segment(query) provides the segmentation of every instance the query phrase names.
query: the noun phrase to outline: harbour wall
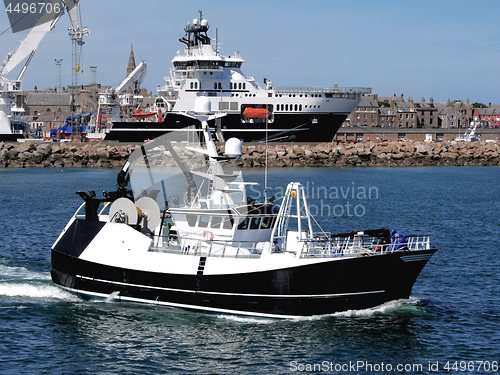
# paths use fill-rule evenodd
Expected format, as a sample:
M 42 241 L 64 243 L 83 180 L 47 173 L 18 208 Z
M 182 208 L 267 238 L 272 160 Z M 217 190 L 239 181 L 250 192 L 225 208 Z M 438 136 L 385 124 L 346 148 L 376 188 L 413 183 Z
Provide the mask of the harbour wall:
M 463 166 L 500 165 L 500 143 L 490 142 L 449 142 L 385 141 L 380 143 L 368 142 L 339 142 L 309 144 L 289 143 L 269 144 L 267 150 L 267 166 L 272 167 L 389 167 L 424 166 Z M 141 145 L 138 144 L 80 143 L 27 143 L 0 143 L 0 168 L 54 167 L 59 168 L 119 168 L 123 166 L 131 152 Z M 262 144 L 243 144 L 243 153 L 240 159 L 232 162 L 235 166 L 246 167 L 264 167 L 266 163 L 266 146 Z M 223 153 L 223 147 L 218 150 Z

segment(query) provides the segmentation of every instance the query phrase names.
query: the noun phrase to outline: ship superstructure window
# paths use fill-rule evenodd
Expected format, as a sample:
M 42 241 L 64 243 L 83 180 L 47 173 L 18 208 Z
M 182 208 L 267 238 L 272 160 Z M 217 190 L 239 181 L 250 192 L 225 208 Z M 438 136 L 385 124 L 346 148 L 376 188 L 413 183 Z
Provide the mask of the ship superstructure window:
M 233 218 L 229 216 L 230 217 L 224 217 L 222 223 L 223 221 L 223 228 L 226 229 L 232 229 L 234 222 Z
M 261 229 L 268 229 L 272 227 L 275 218 L 271 217 L 264 217 L 261 224 Z
M 210 227 L 212 229 L 216 229 L 220 228 L 220 226 L 222 222 L 222 217 L 218 216 L 214 216 L 212 219 Z
M 247 217 L 248 218 L 241 219 L 239 224 L 238 226 L 238 230 L 246 230 L 248 228 L 249 222 L 249 218 Z
M 225 67 L 240 68 L 242 63 L 240 62 L 229 61 L 225 61 L 223 64 L 224 68 Z
M 259 217 L 253 217 L 250 224 L 250 229 L 259 229 L 259 226 L 261 218 Z
M 203 228 L 207 228 L 210 221 L 210 217 L 206 216 L 200 216 L 200 221 L 199 219 L 198 227 Z
M 187 214 L 186 217 L 188 224 L 190 227 L 194 227 L 196 224 L 197 219 L 197 215 Z
M 238 226 L 238 230 L 244 230 L 251 229 L 249 230 L 265 229 L 269 229 L 273 227 L 276 217 L 258 217 L 248 218 L 249 217 L 241 219 L 240 218 L 240 222 Z

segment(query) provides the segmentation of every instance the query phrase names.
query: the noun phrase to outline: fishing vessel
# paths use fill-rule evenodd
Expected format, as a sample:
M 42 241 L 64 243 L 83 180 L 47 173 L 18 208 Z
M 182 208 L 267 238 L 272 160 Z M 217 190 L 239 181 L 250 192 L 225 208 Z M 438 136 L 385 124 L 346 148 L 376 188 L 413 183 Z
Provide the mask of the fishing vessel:
M 420 272 L 436 250 L 430 243 L 430 236 L 406 236 L 386 228 L 334 234 L 322 228 L 309 211 L 306 192 L 301 182 L 289 182 L 283 197 L 264 197 L 261 202 L 247 195 L 246 187 L 256 183 L 244 181 L 241 171 L 231 168 L 231 161 L 241 155 L 242 145 L 240 140 L 232 138 L 225 143 L 225 154 L 218 154 L 209 122 L 223 115 L 210 113 L 210 101 L 200 98 L 195 105 L 196 112 L 185 115 L 201 122 L 203 143 L 199 141 L 197 128 L 193 127 L 164 135 L 136 149 L 118 175 L 116 192 L 103 192 L 103 198 L 97 198 L 94 192 L 78 192 L 84 201 L 52 246 L 51 271 L 53 283 L 84 298 L 104 298 L 121 301 L 139 302 L 213 312 L 282 318 L 328 314 L 346 310 L 372 307 L 391 300 L 408 298 Z
M 268 79 L 264 78 L 263 85 L 259 85 L 255 79 L 244 74 L 242 68 L 244 61 L 239 52 L 229 55 L 222 55 L 217 39 L 213 40 L 208 36 L 209 24 L 200 11 L 200 17 L 185 27 L 185 36 L 179 40 L 185 45 L 183 54 L 179 51 L 172 61 L 173 66 L 163 86 L 159 88 L 155 108 L 163 113 L 161 121 L 140 121 L 132 117 L 114 122 L 105 139 L 128 142 L 153 139 L 169 131 L 173 131 L 197 124 L 182 114 L 193 110 L 195 100 L 200 96 L 208 97 L 213 109 L 226 113 L 225 117 L 216 119 L 209 125 L 216 129 L 218 138 L 222 141 L 234 137 L 248 141 L 268 140 L 331 141 L 344 120 L 357 107 L 362 95 L 372 93 L 370 88 L 360 87 L 277 87 Z

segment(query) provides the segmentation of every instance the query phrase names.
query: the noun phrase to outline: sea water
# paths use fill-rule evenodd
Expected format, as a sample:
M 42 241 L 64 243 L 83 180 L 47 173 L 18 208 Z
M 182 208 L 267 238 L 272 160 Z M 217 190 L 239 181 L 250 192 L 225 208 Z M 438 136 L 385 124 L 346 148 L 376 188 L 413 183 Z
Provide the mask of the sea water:
M 172 308 L 108 301 L 84 301 L 55 286 L 50 279 L 50 247 L 81 202 L 75 191 L 114 190 L 117 170 L 53 169 L 28 169 L 0 170 L 0 374 L 139 374 L 144 373 L 199 374 L 380 373 L 415 374 L 452 373 L 491 374 L 499 372 L 500 352 L 500 218 L 500 167 L 431 167 L 427 168 L 362 169 L 271 169 L 268 174 L 267 198 L 274 195 L 278 204 L 288 181 L 302 182 L 306 188 L 310 211 L 324 231 L 337 233 L 388 226 L 406 234 L 429 234 L 438 251 L 424 268 L 409 299 L 394 301 L 370 309 L 297 319 L 283 320 L 201 313 Z M 263 170 L 246 170 L 246 181 L 265 182 Z M 248 193 L 258 200 L 264 199 L 264 193 L 252 187 Z

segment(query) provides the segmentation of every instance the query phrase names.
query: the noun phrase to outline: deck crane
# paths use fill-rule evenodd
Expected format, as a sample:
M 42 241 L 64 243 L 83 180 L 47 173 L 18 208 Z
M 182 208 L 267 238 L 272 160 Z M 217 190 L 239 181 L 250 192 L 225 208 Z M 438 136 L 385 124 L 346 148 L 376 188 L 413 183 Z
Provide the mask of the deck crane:
M 120 94 L 133 87 L 134 92 L 138 93 L 141 85 L 147 73 L 147 68 L 146 61 L 142 61 L 116 88 L 111 88 L 99 94 L 99 114 L 102 105 L 112 107 L 112 121 L 118 121 L 120 113 L 119 107 L 120 105 Z M 130 96 L 126 96 L 122 98 L 122 104 L 128 106 L 133 105 L 132 100 Z
M 12 132 L 10 120 L 11 110 L 11 103 L 16 93 L 21 92 L 21 80 L 41 41 L 47 33 L 53 29 L 65 10 L 69 13 L 72 26 L 69 32 L 71 38 L 75 40 L 80 46 L 84 44 L 83 40 L 83 36 L 90 34 L 89 28 L 80 28 L 77 10 L 79 0 L 60 0 L 64 5 L 51 22 L 47 22 L 34 26 L 15 51 L 7 53 L 4 61 L 0 66 L 0 141 L 14 141 L 23 137 L 23 135 Z M 27 59 L 17 78 L 14 81 L 6 77 L 15 67 L 25 59 Z

